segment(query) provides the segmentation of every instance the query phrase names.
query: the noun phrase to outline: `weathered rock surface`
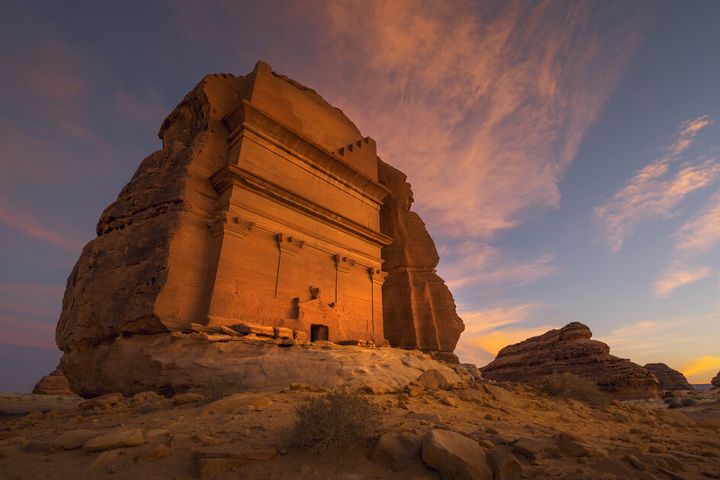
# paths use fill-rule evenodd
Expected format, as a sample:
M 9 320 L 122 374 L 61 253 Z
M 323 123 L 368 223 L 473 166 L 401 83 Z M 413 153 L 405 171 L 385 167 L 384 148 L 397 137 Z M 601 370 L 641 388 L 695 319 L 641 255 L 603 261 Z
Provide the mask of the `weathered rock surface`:
M 49 374 L 41 378 L 34 387 L 32 393 L 34 394 L 57 395 L 74 395 L 71 390 L 67 379 L 58 367 Z
M 474 440 L 456 432 L 435 429 L 428 432 L 422 442 L 422 459 L 427 465 L 441 473 L 444 478 L 462 480 L 490 480 L 494 477 L 482 448 Z
M 569 372 L 594 381 L 599 388 L 619 398 L 653 398 L 658 396 L 659 384 L 649 371 L 631 361 L 610 355 L 608 345 L 591 339 L 592 333 L 588 327 L 580 323 L 573 322 L 558 330 L 551 330 L 543 334 L 504 348 L 499 352 L 495 360 L 481 369 L 484 378 L 524 383 L 532 383 L 544 376 L 554 373 Z
M 693 390 L 694 388 L 687 380 L 684 375 L 680 372 L 671 368 L 667 365 L 663 363 L 650 363 L 643 366 L 648 370 L 656 377 L 660 385 L 663 390 Z
M 389 432 L 381 435 L 371 454 L 370 459 L 374 462 L 388 467 L 395 471 L 403 470 L 418 460 L 420 456 L 421 448 L 421 438 L 416 434 L 401 432 Z
M 718 372 L 718 373 L 711 381 L 711 383 L 714 387 L 719 388 L 720 388 L 720 372 Z
M 118 428 L 99 436 L 92 438 L 85 443 L 83 449 L 91 451 L 99 451 L 130 447 L 141 445 L 145 442 L 142 430 L 139 428 L 118 427 Z
M 393 243 L 381 250 L 384 261 L 383 269 L 388 275 L 383 286 L 383 306 L 386 337 L 394 347 L 415 348 L 427 351 L 452 352 L 465 326 L 456 312 L 456 307 L 452 294 L 435 270 L 440 259 L 434 243 L 418 214 L 410 210 L 413 200 L 413 192 L 405 174 L 384 162 L 378 161 L 379 180 L 393 192 L 386 198 L 381 211 L 381 231 L 393 239 Z
M 247 337 L 229 337 L 222 341 L 214 341 L 207 334 L 174 332 L 170 334 L 122 336 L 111 342 L 91 349 L 67 352 L 64 360 L 70 380 L 82 395 L 89 396 L 105 392 L 122 392 L 127 395 L 148 390 L 167 392 L 202 391 L 211 382 L 220 379 L 229 386 L 240 387 L 244 390 L 275 391 L 284 389 L 295 383 L 319 386 L 326 388 L 344 386 L 363 388 L 370 386 L 388 391 L 395 391 L 403 388 L 429 370 L 437 370 L 442 377 L 454 381 L 460 377 L 448 366 L 421 352 L 390 348 L 368 348 L 334 345 L 329 343 L 287 347 L 276 345 L 274 338 L 263 341 Z

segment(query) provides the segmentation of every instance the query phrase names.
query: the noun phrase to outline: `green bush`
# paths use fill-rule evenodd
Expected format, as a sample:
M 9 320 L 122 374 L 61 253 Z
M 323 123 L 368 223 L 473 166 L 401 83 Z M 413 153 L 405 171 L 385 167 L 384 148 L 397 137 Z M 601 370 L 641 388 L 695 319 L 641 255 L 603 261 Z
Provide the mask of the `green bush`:
M 682 406 L 685 407 L 689 406 L 693 406 L 697 404 L 697 400 L 693 398 L 683 398 L 681 401 Z
M 380 411 L 378 407 L 359 392 L 342 389 L 336 389 L 320 397 L 310 398 L 299 405 L 296 409 L 296 420 L 291 435 L 291 444 L 295 446 L 309 447 L 316 451 L 324 453 L 331 453 L 361 442 L 366 439 L 373 425 L 378 423 Z
M 594 406 L 606 406 L 610 404 L 610 397 L 599 389 L 595 383 L 571 373 L 564 372 L 562 373 L 555 373 L 541 378 L 535 385 L 538 390 L 543 393 L 551 396 L 558 397 L 570 398 L 584 402 Z

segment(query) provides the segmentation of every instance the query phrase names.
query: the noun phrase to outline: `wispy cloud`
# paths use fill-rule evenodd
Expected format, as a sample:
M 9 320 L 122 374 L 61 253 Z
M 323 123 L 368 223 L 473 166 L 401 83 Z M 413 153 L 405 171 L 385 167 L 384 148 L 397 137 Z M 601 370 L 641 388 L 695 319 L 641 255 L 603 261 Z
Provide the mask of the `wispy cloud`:
M 653 286 L 653 291 L 656 296 L 661 298 L 666 297 L 677 288 L 694 283 L 707 278 L 711 275 L 711 270 L 707 267 L 700 267 L 690 268 L 680 264 L 673 264 L 662 272 L 656 280 Z
M 0 225 L 3 225 L 24 235 L 41 241 L 47 244 L 66 250 L 73 252 L 78 252 L 83 244 L 81 240 L 54 230 L 44 225 L 38 220 L 28 213 L 10 207 L 0 197 Z
M 627 238 L 633 234 L 639 224 L 654 219 L 668 217 L 674 214 L 679 204 L 691 193 L 711 185 L 720 177 L 720 163 L 713 159 L 692 163 L 688 162 L 677 165 L 686 151 L 691 147 L 698 133 L 712 123 L 707 115 L 683 123 L 671 144 L 664 149 L 664 154 L 636 172 L 632 179 L 607 202 L 594 210 L 594 215 L 602 230 L 602 235 L 609 244 L 613 252 L 618 253 Z
M 713 194 L 704 207 L 699 213 L 684 224 L 674 235 L 676 241 L 675 246 L 676 250 L 684 255 L 693 256 L 709 252 L 715 247 L 720 244 L 720 190 Z

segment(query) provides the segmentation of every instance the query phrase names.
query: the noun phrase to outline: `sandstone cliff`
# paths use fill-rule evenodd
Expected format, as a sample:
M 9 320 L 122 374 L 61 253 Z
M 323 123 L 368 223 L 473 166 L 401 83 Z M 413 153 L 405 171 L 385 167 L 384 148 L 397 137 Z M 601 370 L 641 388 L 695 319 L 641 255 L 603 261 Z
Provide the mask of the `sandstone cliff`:
M 650 363 L 643 366 L 656 377 L 660 385 L 663 390 L 693 390 L 694 388 L 687 380 L 682 373 L 669 367 L 669 366 L 663 363 Z
M 456 312 L 456 307 L 451 292 L 435 271 L 439 258 L 435 245 L 418 214 L 410 210 L 413 201 L 413 193 L 404 173 L 379 160 L 379 180 L 393 192 L 384 202 L 381 213 L 381 230 L 393 239 L 393 244 L 383 248 L 382 255 L 384 260 L 383 269 L 388 274 L 383 287 L 383 305 L 386 337 L 393 346 L 404 348 L 417 348 L 425 351 L 448 352 L 453 351 L 464 328 L 464 324 Z
M 718 372 L 718 373 L 711 381 L 711 383 L 714 387 L 719 388 L 720 388 L 720 372 Z
M 627 360 L 610 355 L 608 345 L 591 339 L 592 333 L 588 327 L 580 323 L 573 322 L 558 330 L 550 330 L 544 334 L 504 348 L 498 354 L 495 360 L 481 369 L 483 376 L 490 379 L 526 383 L 532 383 L 544 376 L 554 373 L 569 372 L 593 381 L 603 390 L 620 398 L 657 397 L 659 386 L 656 379 L 648 370 Z
M 97 237 L 85 246 L 67 282 L 62 311 L 56 330 L 56 342 L 64 354 L 61 367 L 74 391 L 101 393 L 107 376 L 115 373 L 108 356 L 110 351 L 118 355 L 115 344 L 120 338 L 164 334 L 190 329 L 192 323 L 208 324 L 211 305 L 211 278 L 218 264 L 212 228 L 232 219 L 218 218 L 218 208 L 231 202 L 214 188 L 214 175 L 228 168 L 235 146 L 231 145 L 228 117 L 243 126 L 244 118 L 234 118 L 251 99 L 257 110 L 282 117 L 284 131 L 303 139 L 282 148 L 304 149 L 300 155 L 311 156 L 310 146 L 324 155 L 344 156 L 360 180 L 370 184 L 377 175 L 368 159 L 358 157 L 360 151 L 344 151 L 344 147 L 362 137 L 356 126 L 338 109 L 331 106 L 315 92 L 283 76 L 275 74 L 268 65 L 261 62 L 246 76 L 210 75 L 201 80 L 164 121 L 158 133 L 163 147 L 144 159 L 115 202 L 105 209 L 96 227 Z M 380 162 L 383 183 L 394 190 L 387 206 L 383 208 L 382 230 L 399 243 L 381 254 L 390 274 L 382 293 L 393 301 L 383 305 L 388 338 L 393 346 L 451 353 L 463 328 L 450 293 L 434 271 L 438 254 L 419 217 L 408 209 L 412 195 L 402 173 Z M 268 273 L 277 271 L 277 261 L 267 265 Z M 255 79 L 263 77 L 262 89 Z M 250 317 L 236 320 L 253 321 Z
M 41 378 L 34 387 L 32 392 L 33 394 L 54 395 L 74 395 L 70 388 L 68 381 L 60 369 L 57 368 L 49 374 Z

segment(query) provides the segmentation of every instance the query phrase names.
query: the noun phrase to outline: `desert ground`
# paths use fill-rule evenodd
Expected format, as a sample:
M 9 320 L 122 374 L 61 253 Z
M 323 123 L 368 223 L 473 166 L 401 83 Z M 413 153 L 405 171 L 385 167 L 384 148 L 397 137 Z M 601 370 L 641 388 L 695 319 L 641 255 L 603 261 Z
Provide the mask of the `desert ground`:
M 166 398 L 148 391 L 129 398 L 114 393 L 86 401 L 78 397 L 1 394 L 0 400 L 0 478 L 12 480 L 71 479 L 267 479 L 271 478 L 338 479 L 528 478 L 547 479 L 681 479 L 720 478 L 720 389 L 703 392 L 683 392 L 675 395 L 694 399 L 691 406 L 669 409 L 663 400 L 615 402 L 598 408 L 569 398 L 549 397 L 528 386 L 477 380 L 473 385 L 446 389 L 413 384 L 397 394 L 362 394 L 379 407 L 378 421 L 371 425 L 365 442 L 341 451 L 326 453 L 292 445 L 296 407 L 308 398 L 324 396 L 325 390 L 298 383 L 276 393 L 230 392 L 218 401 L 193 393 Z M 432 469 L 423 460 L 430 431 L 453 431 L 472 443 L 469 455 L 465 444 L 457 451 L 431 461 Z M 474 463 L 480 457 L 492 474 L 477 472 L 471 464 L 463 470 L 464 462 Z

